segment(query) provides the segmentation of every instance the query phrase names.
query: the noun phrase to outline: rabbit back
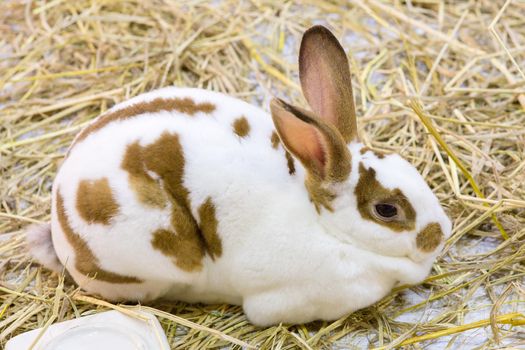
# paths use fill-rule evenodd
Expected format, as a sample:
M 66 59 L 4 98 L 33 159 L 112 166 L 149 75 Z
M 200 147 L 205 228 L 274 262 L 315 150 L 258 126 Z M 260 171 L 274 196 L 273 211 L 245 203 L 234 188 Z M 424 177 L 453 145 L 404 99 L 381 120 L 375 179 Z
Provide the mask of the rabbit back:
M 142 95 L 118 105 L 97 119 L 77 136 L 56 178 L 53 189 L 52 232 L 57 255 L 79 284 L 93 287 L 100 293 L 101 285 L 112 291 L 115 285 L 124 284 L 145 285 L 145 281 L 169 281 L 184 285 L 195 285 L 207 272 L 207 266 L 224 259 L 223 254 L 236 248 L 227 244 L 237 232 L 222 221 L 240 220 L 242 210 L 250 210 L 231 203 L 249 202 L 250 192 L 261 191 L 271 183 L 285 184 L 295 173 L 293 160 L 279 143 L 269 115 L 257 108 L 239 100 L 221 94 L 195 89 L 166 88 Z M 168 288 L 174 289 L 169 282 L 162 288 L 157 288 L 143 295 L 139 288 L 129 288 L 142 299 L 156 298 Z M 121 295 L 117 294 L 112 299 L 129 299 L 128 295 Z

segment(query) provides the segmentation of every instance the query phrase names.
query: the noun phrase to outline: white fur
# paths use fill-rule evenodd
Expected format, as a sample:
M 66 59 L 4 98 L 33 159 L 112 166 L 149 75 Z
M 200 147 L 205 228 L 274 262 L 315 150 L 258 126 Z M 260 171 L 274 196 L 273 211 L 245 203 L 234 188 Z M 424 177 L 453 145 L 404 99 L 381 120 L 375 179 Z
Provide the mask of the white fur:
M 36 261 L 45 267 L 53 271 L 60 273 L 64 267 L 59 261 L 51 239 L 51 226 L 48 222 L 43 224 L 34 224 L 29 226 L 26 230 L 26 241 L 29 252 Z
M 88 279 L 74 268 L 75 253 L 65 237 L 58 221 L 54 202 L 51 222 L 54 247 L 61 262 L 84 289 L 110 299 L 144 300 L 163 297 L 194 302 L 224 302 L 242 305 L 249 319 L 255 324 L 266 325 L 282 322 L 300 323 L 318 319 L 332 320 L 376 302 L 387 294 L 396 283 L 418 283 L 428 275 L 433 261 L 441 249 L 429 254 L 420 253 L 415 246 L 415 237 L 419 229 L 431 222 L 439 222 L 446 236 L 450 235 L 450 223 L 433 194 L 414 168 L 398 156 L 394 155 L 379 160 L 370 152 L 360 155 L 361 144 L 351 144 L 352 168 L 349 180 L 336 186 L 338 197 L 334 202 L 335 211 L 317 213 L 304 186 L 305 171 L 296 160 L 297 174 L 289 176 L 282 145 L 276 150 L 271 147 L 270 137 L 274 129 L 270 116 L 262 110 L 234 98 L 204 90 L 169 87 L 141 95 L 116 106 L 114 110 L 131 104 L 160 97 L 190 97 L 196 102 L 211 102 L 217 107 L 211 116 L 199 113 L 192 117 L 174 112 L 161 112 L 110 123 L 74 146 L 57 175 L 53 188 L 53 201 L 56 201 L 56 190 L 60 189 L 71 226 L 84 238 L 104 269 L 144 280 L 144 284 L 114 284 Z M 165 131 L 177 133 L 183 146 L 185 159 L 184 185 L 189 189 L 192 212 L 197 217 L 197 208 L 210 196 L 215 204 L 219 232 L 223 248 L 222 256 L 213 261 L 207 255 L 204 259 L 204 267 L 200 272 L 190 273 L 178 269 L 170 259 L 151 247 L 152 232 L 161 227 L 169 227 L 170 208 L 152 209 L 138 202 L 128 182 L 128 175 L 120 166 L 127 145 L 138 140 L 143 146 L 153 142 Z M 398 187 L 407 195 L 417 213 L 417 228 L 412 232 L 396 233 L 362 218 L 356 208 L 354 189 L 359 177 L 358 166 L 361 160 L 366 167 L 375 167 L 379 181 L 386 187 Z M 79 180 L 108 178 L 120 210 L 110 226 L 86 223 L 76 211 L 75 198 Z M 248 137 L 240 138 L 232 132 L 232 121 L 244 115 L 252 126 Z M 46 247 L 46 253 L 38 256 L 51 256 Z

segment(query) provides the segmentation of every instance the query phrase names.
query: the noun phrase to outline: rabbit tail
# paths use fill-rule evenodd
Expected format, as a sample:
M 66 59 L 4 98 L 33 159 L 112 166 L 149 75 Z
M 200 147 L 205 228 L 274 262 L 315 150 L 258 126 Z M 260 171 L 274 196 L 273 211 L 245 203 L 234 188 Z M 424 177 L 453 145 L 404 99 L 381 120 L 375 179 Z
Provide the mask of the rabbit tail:
M 33 224 L 26 229 L 26 245 L 33 259 L 45 267 L 53 271 L 60 273 L 63 269 L 63 265 L 59 260 L 54 248 L 51 235 L 51 223 L 45 223 L 43 224 Z

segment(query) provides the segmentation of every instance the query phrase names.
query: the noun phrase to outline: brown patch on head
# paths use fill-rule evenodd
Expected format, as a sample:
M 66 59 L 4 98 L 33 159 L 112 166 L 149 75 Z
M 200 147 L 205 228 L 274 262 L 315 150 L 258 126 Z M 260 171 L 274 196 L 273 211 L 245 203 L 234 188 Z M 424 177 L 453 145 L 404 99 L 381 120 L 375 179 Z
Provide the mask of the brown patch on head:
M 143 281 L 135 277 L 122 275 L 105 270 L 100 267 L 98 258 L 93 253 L 85 240 L 79 234 L 74 231 L 69 222 L 65 208 L 63 198 L 59 191 L 57 191 L 56 198 L 56 210 L 59 223 L 64 234 L 68 242 L 73 248 L 75 252 L 75 268 L 81 273 L 96 280 L 114 283 L 140 283 Z
M 417 247 L 424 252 L 431 252 L 435 250 L 439 246 L 442 241 L 444 236 L 441 227 L 438 223 L 430 223 L 417 234 L 416 239 L 416 243 Z
M 111 189 L 107 178 L 103 178 L 98 180 L 83 180 L 79 183 L 76 196 L 77 199 L 76 204 L 77 211 L 83 219 L 89 223 L 97 223 L 107 225 L 110 223 L 110 219 L 118 213 L 119 207 L 113 197 Z
M 245 137 L 249 134 L 250 130 L 250 125 L 247 120 L 246 117 L 242 116 L 242 117 L 235 119 L 235 120 L 232 125 L 234 133 L 240 137 Z
M 305 180 L 305 185 L 309 195 L 311 201 L 314 205 L 319 214 L 322 207 L 323 207 L 329 211 L 333 211 L 332 202 L 337 196 L 329 189 L 317 178 L 311 176 L 307 176 Z
M 216 216 L 215 210 L 215 206 L 209 196 L 204 203 L 198 208 L 199 219 L 200 223 L 200 227 L 206 246 L 207 251 L 213 260 L 214 258 L 222 256 L 222 243 L 220 238 L 217 232 L 218 222 Z
M 362 155 L 369 151 L 373 153 L 377 158 L 382 159 L 389 154 L 385 154 L 385 153 L 373 150 L 366 146 L 365 146 L 360 149 L 360 154 Z
M 372 168 L 366 169 L 362 163 L 359 164 L 359 180 L 355 189 L 355 194 L 357 198 L 357 204 L 359 212 L 363 218 L 387 227 L 397 232 L 408 230 L 413 230 L 415 227 L 416 215 L 415 211 L 404 194 L 398 188 L 391 190 L 384 187 L 381 184 L 376 178 L 376 171 Z M 374 205 L 380 203 L 385 203 L 395 205 L 403 211 L 404 217 L 398 220 L 388 221 L 384 221 L 373 214 L 373 209 Z
M 124 170 L 128 172 L 129 180 L 130 185 L 140 202 L 148 206 L 159 208 L 165 208 L 167 203 L 167 197 L 160 184 L 147 173 L 144 164 L 144 160 L 142 148 L 138 142 L 135 142 L 127 147 L 121 166 Z
M 183 98 L 156 98 L 150 101 L 136 103 L 131 105 L 107 114 L 100 117 L 80 132 L 70 147 L 70 151 L 75 144 L 79 143 L 91 134 L 103 128 L 107 125 L 115 121 L 119 121 L 123 120 L 147 113 L 156 113 L 162 111 L 177 111 L 192 116 L 199 112 L 207 113 L 211 113 L 215 110 L 216 106 L 207 102 L 201 103 L 197 103 L 192 99 L 188 97 Z
M 279 145 L 280 141 L 280 139 L 276 131 L 273 131 L 271 135 L 271 142 L 272 148 L 277 149 Z

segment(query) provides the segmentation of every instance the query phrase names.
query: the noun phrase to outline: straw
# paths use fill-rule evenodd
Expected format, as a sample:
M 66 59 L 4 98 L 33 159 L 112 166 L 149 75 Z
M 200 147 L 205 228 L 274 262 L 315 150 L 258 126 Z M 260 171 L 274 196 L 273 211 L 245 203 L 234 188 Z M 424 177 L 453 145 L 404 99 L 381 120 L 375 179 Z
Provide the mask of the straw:
M 521 348 L 525 303 L 525 83 L 525 7 L 523 2 L 510 0 L 449 1 L 429 0 L 391 1 L 378 0 L 240 1 L 201 1 L 14 0 L 0 2 L 0 349 L 14 335 L 111 308 L 137 317 L 137 309 L 156 314 L 173 349 L 236 348 L 285 349 L 438 348 Z M 67 149 L 80 129 L 117 103 L 144 92 L 170 85 L 198 87 L 226 93 L 267 110 L 273 96 L 304 106 L 298 77 L 297 56 L 301 35 L 311 24 L 326 24 L 341 41 L 348 54 L 353 77 L 359 132 L 365 145 L 378 151 L 399 153 L 418 168 L 454 223 L 453 233 L 427 279 L 419 286 L 397 286 L 389 295 L 373 305 L 333 321 L 259 328 L 251 325 L 239 306 L 156 302 L 146 305 L 115 304 L 81 293 L 73 282 L 32 263 L 25 247 L 23 230 L 28 224 L 50 222 L 50 187 Z

